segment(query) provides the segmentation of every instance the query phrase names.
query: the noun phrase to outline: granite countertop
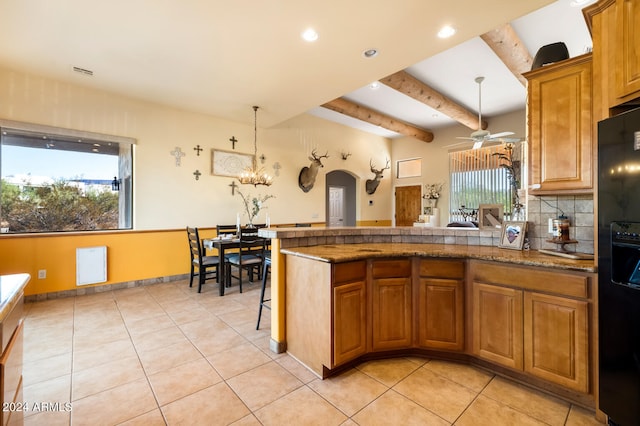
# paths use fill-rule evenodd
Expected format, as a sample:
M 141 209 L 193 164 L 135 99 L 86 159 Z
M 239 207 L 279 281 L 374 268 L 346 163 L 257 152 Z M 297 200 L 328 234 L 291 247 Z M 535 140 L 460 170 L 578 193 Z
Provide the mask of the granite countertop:
M 22 274 L 0 275 L 0 322 L 4 321 L 7 315 L 8 315 L 15 304 L 19 302 L 19 297 L 23 292 L 26 285 L 30 278 L 29 274 L 24 273 Z
M 576 260 L 543 254 L 535 250 L 524 251 L 507 249 L 490 246 L 480 246 L 445 244 L 386 243 L 368 244 L 332 244 L 280 249 L 283 254 L 298 256 L 323 262 L 338 263 L 362 259 L 381 257 L 408 257 L 413 256 L 459 258 L 466 258 L 516 264 L 595 273 L 596 269 L 593 260 Z

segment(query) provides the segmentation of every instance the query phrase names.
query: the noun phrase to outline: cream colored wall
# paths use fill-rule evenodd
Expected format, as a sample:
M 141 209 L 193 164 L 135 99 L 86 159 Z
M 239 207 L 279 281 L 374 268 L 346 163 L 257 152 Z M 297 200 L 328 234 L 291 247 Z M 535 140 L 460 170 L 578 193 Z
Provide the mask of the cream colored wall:
M 202 227 L 213 226 L 218 223 L 235 223 L 237 213 L 243 210 L 240 196 L 231 196 L 231 178 L 210 175 L 212 149 L 232 150 L 229 138 L 235 136 L 239 141 L 236 152 L 253 153 L 253 110 L 247 104 L 247 125 L 218 118 L 146 102 L 81 86 L 82 76 L 78 85 L 70 84 L 0 68 L 0 118 L 136 138 L 137 142 L 134 152 L 134 228 L 139 229 L 176 229 L 189 225 Z M 267 202 L 271 223 L 325 222 L 325 173 L 338 169 L 348 171 L 358 178 L 358 203 L 357 220 L 388 220 L 391 216 L 391 173 L 387 173 L 375 194 L 369 197 L 364 190 L 364 180 L 373 176 L 369 169 L 369 158 L 379 165 L 391 156 L 391 141 L 308 115 L 301 115 L 270 129 L 258 129 L 258 155 L 264 153 L 267 158 L 265 166 L 273 175 L 272 165 L 279 161 L 281 168 L 271 187 L 259 190 L 249 187 L 248 193 L 275 194 L 276 198 Z M 297 179 L 300 169 L 309 164 L 308 156 L 314 147 L 322 154 L 328 151 L 330 157 L 326 159 L 312 190 L 305 194 L 298 188 Z M 169 152 L 179 146 L 186 154 L 178 168 Z M 354 154 L 343 162 L 339 154 L 343 149 Z M 198 157 L 193 149 L 197 144 L 206 149 Z M 202 174 L 199 180 L 195 180 L 193 173 L 198 169 Z M 258 110 L 258 125 L 261 114 L 269 112 Z M 373 207 L 368 205 L 369 198 L 375 200 Z M 264 212 L 256 220 L 264 222 Z
M 442 196 L 438 203 L 440 211 L 440 226 L 445 226 L 448 222 L 449 190 L 449 171 L 448 156 L 449 148 L 445 146 L 461 142 L 457 136 L 467 136 L 473 131 L 461 124 L 434 130 L 434 140 L 430 143 L 421 142 L 411 138 L 405 138 L 394 140 L 392 147 L 392 156 L 395 161 L 412 158 L 422 158 L 422 176 L 418 177 L 398 179 L 395 174 L 391 183 L 393 187 L 398 186 L 420 185 L 444 182 L 445 186 Z M 489 123 L 489 130 L 494 132 L 513 131 L 517 137 L 524 137 L 526 133 L 526 112 L 524 109 L 493 118 L 486 119 Z

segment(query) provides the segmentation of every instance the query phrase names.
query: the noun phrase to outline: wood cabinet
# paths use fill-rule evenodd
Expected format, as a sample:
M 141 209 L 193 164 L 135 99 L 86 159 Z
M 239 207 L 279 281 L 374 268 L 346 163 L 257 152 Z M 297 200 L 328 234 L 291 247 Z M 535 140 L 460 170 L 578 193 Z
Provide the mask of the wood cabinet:
M 637 107 L 637 100 L 640 96 L 640 0 L 601 0 L 583 9 L 585 18 L 593 39 L 594 123 L 628 109 Z
M 634 0 L 617 0 L 615 5 L 616 21 L 615 32 L 615 51 L 614 55 L 616 59 L 616 97 L 622 102 L 640 96 L 640 1 Z
M 389 260 L 373 260 L 371 264 L 372 272 L 371 290 L 372 296 L 371 309 L 372 331 L 372 350 L 385 350 L 408 347 L 412 344 L 412 308 L 411 259 L 391 259 Z
M 20 409 L 23 403 L 22 396 L 23 345 L 23 293 L 21 292 L 17 297 L 17 301 L 6 316 L 0 323 L 0 340 L 2 344 L 0 354 L 0 393 L 2 408 L 2 414 L 0 417 L 0 425 L 17 424 L 23 424 L 23 411 Z
M 367 332 L 366 306 L 367 302 L 366 293 L 366 276 L 365 261 L 334 265 L 333 294 L 333 366 L 340 365 L 365 353 L 367 349 L 367 342 L 366 338 Z
M 593 372 L 595 356 L 591 346 L 597 340 L 592 315 L 595 293 L 592 274 L 487 261 L 420 257 L 373 258 L 333 264 L 299 256 L 286 255 L 286 335 L 288 352 L 322 378 L 346 364 L 374 357 L 421 353 L 459 360 L 465 359 L 499 371 L 586 404 L 593 403 Z
M 567 388 L 584 393 L 590 393 L 590 366 L 594 365 L 589 342 L 593 335 L 589 314 L 592 295 L 590 277 L 580 274 L 547 271 L 524 267 L 512 267 L 480 262 L 472 262 L 474 330 L 473 335 L 473 353 L 479 357 L 532 375 Z
M 493 362 L 512 368 L 521 370 L 523 366 L 523 301 L 522 290 L 487 284 L 473 282 L 473 316 L 474 320 L 473 341 L 473 351 L 475 355 Z
M 453 350 L 464 350 L 464 288 L 465 262 L 458 260 L 441 260 L 421 259 L 418 265 L 416 300 L 416 310 L 417 346 L 434 349 Z
M 557 193 L 581 193 L 593 191 L 593 173 L 594 145 L 592 115 L 592 84 L 591 53 L 537 69 L 523 75 L 528 79 L 528 99 L 527 112 L 528 116 L 529 172 L 530 192 L 534 194 Z
M 584 301 L 532 292 L 524 292 L 524 333 L 525 371 L 539 377 L 559 384 L 567 388 L 586 393 L 589 391 L 589 384 L 588 303 Z

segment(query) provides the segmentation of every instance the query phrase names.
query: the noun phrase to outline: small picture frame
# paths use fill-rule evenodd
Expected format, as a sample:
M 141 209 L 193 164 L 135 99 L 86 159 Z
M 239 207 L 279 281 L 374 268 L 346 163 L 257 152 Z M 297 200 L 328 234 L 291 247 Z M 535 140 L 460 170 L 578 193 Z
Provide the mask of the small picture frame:
M 423 214 L 426 215 L 433 215 L 433 207 L 429 206 L 425 206 L 423 209 Z
M 503 220 L 503 205 L 499 204 L 480 204 L 478 211 L 478 225 L 480 229 L 493 229 L 500 228 Z
M 518 250 L 522 250 L 525 238 L 527 223 L 526 221 L 505 221 L 502 225 L 502 230 L 499 247 Z

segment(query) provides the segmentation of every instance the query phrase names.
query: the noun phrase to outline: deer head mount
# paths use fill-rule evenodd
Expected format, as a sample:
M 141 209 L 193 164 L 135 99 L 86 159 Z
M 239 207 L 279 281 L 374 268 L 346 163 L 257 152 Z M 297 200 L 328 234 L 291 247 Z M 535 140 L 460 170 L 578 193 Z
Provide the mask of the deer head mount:
M 370 166 L 371 172 L 375 174 L 375 177 L 372 179 L 367 179 L 365 184 L 366 186 L 366 192 L 370 195 L 376 191 L 381 179 L 384 178 L 382 174 L 384 170 L 390 169 L 390 163 L 389 159 L 387 159 L 385 167 L 381 169 L 375 169 L 375 166 L 370 159 Z
M 341 155 L 342 160 L 347 160 L 349 156 L 353 155 L 349 152 L 341 151 L 340 155 Z
M 299 186 L 305 193 L 310 191 L 313 188 L 318 171 L 319 168 L 324 166 L 321 161 L 322 158 L 328 158 L 328 152 L 324 155 L 318 156 L 315 149 L 314 149 L 308 159 L 312 161 L 311 162 L 310 166 L 306 166 L 301 169 L 298 180 Z

